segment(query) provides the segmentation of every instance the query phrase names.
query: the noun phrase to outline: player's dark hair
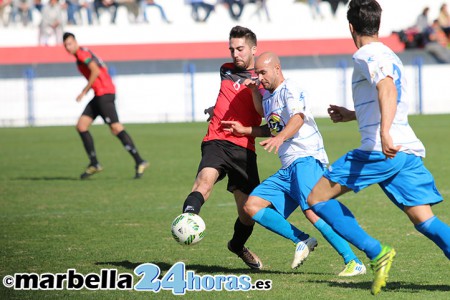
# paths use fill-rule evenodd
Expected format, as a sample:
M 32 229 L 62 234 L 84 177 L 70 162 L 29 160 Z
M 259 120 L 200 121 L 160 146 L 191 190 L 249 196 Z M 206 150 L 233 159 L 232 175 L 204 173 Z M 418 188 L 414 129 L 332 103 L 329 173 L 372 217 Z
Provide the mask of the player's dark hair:
M 377 34 L 379 30 L 382 10 L 380 4 L 375 0 L 351 0 L 348 9 L 347 14 L 347 18 L 349 22 L 353 27 L 357 34 L 365 36 L 372 36 Z
M 245 38 L 246 41 L 252 46 L 257 46 L 257 39 L 255 33 L 253 32 L 249 29 L 245 27 L 240 26 L 236 26 L 231 29 L 229 36 L 229 39 L 236 38 Z
M 64 42 L 67 38 L 71 37 L 75 39 L 75 35 L 74 34 L 69 32 L 65 32 L 63 35 L 63 40 Z

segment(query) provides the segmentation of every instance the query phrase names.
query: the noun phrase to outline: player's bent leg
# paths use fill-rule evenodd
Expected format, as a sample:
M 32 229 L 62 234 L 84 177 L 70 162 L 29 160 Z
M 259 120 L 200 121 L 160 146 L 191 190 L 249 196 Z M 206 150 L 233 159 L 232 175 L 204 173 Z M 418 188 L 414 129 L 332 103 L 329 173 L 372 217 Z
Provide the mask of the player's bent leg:
M 403 209 L 413 223 L 416 229 L 436 244 L 444 253 L 447 258 L 450 259 L 450 226 L 438 219 L 433 213 L 430 205 L 422 205 L 418 206 L 410 207 L 406 207 Z
M 76 128 L 79 133 L 81 139 L 86 152 L 89 158 L 90 162 L 88 166 L 85 170 L 80 176 L 80 179 L 84 179 L 88 178 L 93 175 L 102 171 L 103 169 L 101 165 L 99 164 L 95 150 L 93 138 L 89 131 L 89 128 L 93 121 L 91 117 L 86 115 L 82 115 L 79 119 Z
M 207 199 L 208 199 L 213 187 L 219 176 L 219 172 L 213 168 L 203 168 L 198 174 L 195 181 L 191 192 L 184 201 L 182 211 L 183 213 L 187 212 L 192 213 L 199 214 L 202 206 Z
M 260 269 L 264 266 L 261 261 L 257 255 L 248 248 L 244 246 L 248 239 L 251 235 L 254 227 L 254 222 L 252 218 L 244 211 L 244 206 L 248 198 L 248 195 L 239 190 L 233 191 L 239 216 L 236 221 L 234 227 L 234 233 L 232 239 L 228 243 L 228 249 L 242 259 L 244 263 L 248 266 L 253 269 Z
M 89 130 L 89 128 L 93 121 L 93 118 L 89 116 L 85 115 L 81 115 L 77 123 L 76 128 L 78 132 L 85 132 Z

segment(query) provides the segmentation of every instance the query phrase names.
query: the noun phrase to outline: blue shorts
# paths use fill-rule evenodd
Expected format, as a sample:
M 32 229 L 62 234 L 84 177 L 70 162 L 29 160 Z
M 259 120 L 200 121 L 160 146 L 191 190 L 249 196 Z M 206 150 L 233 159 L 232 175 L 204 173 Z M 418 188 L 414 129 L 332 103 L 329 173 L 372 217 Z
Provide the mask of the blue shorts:
M 258 186 L 253 191 L 250 195 L 259 197 L 271 202 L 275 209 L 286 219 L 299 205 L 303 211 L 310 208 L 307 203 L 307 198 L 313 187 L 322 176 L 324 171 L 324 167 L 321 162 L 312 157 L 305 157 L 296 159 L 288 168 L 278 170 L 276 173 L 265 180 Z
M 356 193 L 365 188 L 373 184 L 378 184 L 393 203 L 401 209 L 405 206 L 413 206 L 438 203 L 442 201 L 442 197 L 436 187 L 433 176 L 425 167 L 421 157 L 399 151 L 393 159 L 386 159 L 385 155 L 381 152 L 375 151 L 371 152 L 354 149 L 340 158 L 325 171 L 324 176 L 331 181 L 338 183 L 351 189 Z

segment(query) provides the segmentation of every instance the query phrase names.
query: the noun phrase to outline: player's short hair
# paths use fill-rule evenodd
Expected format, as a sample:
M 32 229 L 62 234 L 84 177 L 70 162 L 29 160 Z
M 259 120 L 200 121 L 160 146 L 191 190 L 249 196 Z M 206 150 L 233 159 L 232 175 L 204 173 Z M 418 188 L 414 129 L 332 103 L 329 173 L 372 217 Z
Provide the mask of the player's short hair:
M 378 33 L 380 26 L 381 16 L 382 10 L 380 4 L 375 0 L 351 0 L 348 7 L 347 16 L 348 21 L 352 25 L 354 30 L 360 35 L 367 36 L 372 36 Z
M 243 38 L 252 46 L 257 46 L 257 39 L 255 33 L 253 32 L 249 29 L 245 27 L 240 26 L 236 26 L 231 29 L 229 36 L 229 41 L 233 38 Z
M 74 38 L 75 40 L 75 35 L 73 33 L 69 32 L 65 32 L 63 35 L 63 41 L 64 41 L 70 37 Z

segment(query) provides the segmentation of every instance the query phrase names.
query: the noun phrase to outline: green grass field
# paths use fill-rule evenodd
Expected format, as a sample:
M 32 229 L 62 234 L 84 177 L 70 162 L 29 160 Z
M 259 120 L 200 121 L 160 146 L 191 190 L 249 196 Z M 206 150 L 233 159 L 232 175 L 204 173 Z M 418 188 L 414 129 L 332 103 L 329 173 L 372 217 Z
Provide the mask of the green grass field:
M 185 299 L 370 299 L 371 274 L 352 278 L 340 278 L 336 275 L 344 267 L 340 257 L 298 210 L 290 217 L 290 221 L 319 240 L 319 246 L 298 270 L 290 270 L 294 247 L 292 243 L 256 225 L 254 232 L 247 245 L 258 254 L 264 263 L 264 269 L 258 272 L 250 271 L 237 257 L 227 250 L 226 245 L 232 234 L 233 225 L 237 214 L 232 195 L 225 190 L 226 181 L 218 183 L 209 201 L 203 206 L 201 214 L 207 225 L 207 235 L 201 243 L 190 247 L 181 246 L 175 243 L 170 234 L 170 223 L 180 213 L 183 201 L 190 191 L 200 157 L 200 142 L 206 131 L 206 123 L 185 123 L 181 124 L 162 124 L 128 125 L 127 129 L 143 155 L 152 165 L 141 180 L 133 180 L 134 166 L 131 158 L 105 126 L 94 126 L 92 130 L 99 158 L 105 170 L 86 181 L 79 181 L 79 176 L 88 162 L 78 135 L 73 127 L 0 128 L 0 254 L 0 277 L 17 273 L 66 273 L 71 267 L 81 274 L 100 273 L 100 269 L 117 269 L 119 273 L 133 273 L 135 267 L 143 263 L 158 264 L 163 276 L 174 263 L 181 261 L 198 275 L 250 275 L 253 280 L 272 280 L 272 289 L 268 291 L 230 292 L 186 292 Z M 392 268 L 387 289 L 376 297 L 380 299 L 450 299 L 450 264 L 438 247 L 416 231 L 405 215 L 391 204 L 378 187 L 373 186 L 357 194 L 348 194 L 340 199 L 351 208 L 364 228 L 375 237 L 395 247 L 398 253 Z M 450 186 L 448 181 L 450 165 L 449 115 L 411 116 L 410 123 L 427 148 L 425 164 L 434 175 L 439 189 L 446 201 L 436 206 L 433 211 L 446 223 L 450 224 Z M 0 299 L 175 299 L 170 291 L 150 292 L 103 290 L 14 291 L 0 284 Z M 333 161 L 350 149 L 360 145 L 355 123 L 333 124 L 328 119 L 319 119 L 318 123 L 324 138 L 330 160 Z M 279 168 L 278 158 L 257 148 L 261 180 Z M 354 250 L 367 266 L 369 261 L 359 250 Z M 134 283 L 140 278 L 134 275 Z

